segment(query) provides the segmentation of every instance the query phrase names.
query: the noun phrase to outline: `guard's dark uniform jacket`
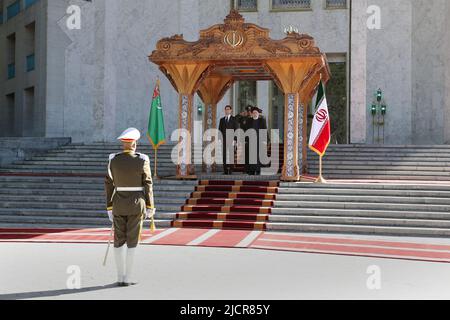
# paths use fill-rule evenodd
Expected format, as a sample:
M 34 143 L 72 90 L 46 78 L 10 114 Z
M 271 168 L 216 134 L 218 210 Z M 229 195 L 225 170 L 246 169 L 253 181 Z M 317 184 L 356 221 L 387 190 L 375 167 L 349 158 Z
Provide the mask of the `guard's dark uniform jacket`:
M 108 172 L 105 179 L 106 202 L 107 210 L 112 210 L 114 218 L 115 239 L 114 244 L 115 247 L 120 247 L 126 243 L 129 248 L 133 248 L 137 246 L 139 239 L 142 219 L 143 219 L 147 208 L 154 208 L 151 172 L 149 159 L 147 155 L 142 154 L 131 151 L 125 151 L 121 153 L 113 154 L 109 156 Z

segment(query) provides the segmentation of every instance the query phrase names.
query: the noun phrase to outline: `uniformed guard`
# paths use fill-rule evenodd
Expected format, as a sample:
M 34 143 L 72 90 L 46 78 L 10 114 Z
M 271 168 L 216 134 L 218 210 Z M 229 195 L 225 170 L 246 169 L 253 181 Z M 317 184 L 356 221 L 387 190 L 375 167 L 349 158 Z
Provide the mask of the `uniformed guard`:
M 152 217 L 155 213 L 150 163 L 147 155 L 136 152 L 137 142 L 140 138 L 140 132 L 134 128 L 129 128 L 122 133 L 117 139 L 122 141 L 123 152 L 109 155 L 108 172 L 105 179 L 105 185 L 107 201 L 107 210 L 110 221 L 113 223 L 114 233 L 114 252 L 117 269 L 118 281 L 118 286 L 127 286 L 137 284 L 130 279 L 132 270 L 135 251 L 139 241 L 144 216 L 147 219 Z M 124 254 L 125 248 L 125 243 L 127 246 L 126 255 Z

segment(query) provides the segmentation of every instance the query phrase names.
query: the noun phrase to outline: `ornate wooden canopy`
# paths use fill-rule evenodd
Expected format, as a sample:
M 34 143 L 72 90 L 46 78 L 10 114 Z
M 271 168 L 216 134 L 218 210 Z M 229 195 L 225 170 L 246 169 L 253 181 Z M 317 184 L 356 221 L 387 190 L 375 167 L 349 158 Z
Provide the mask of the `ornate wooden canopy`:
M 178 79 L 182 74 L 172 73 L 174 65 L 178 65 L 177 71 L 184 72 L 182 65 L 199 64 L 206 64 L 203 78 L 210 74 L 216 76 L 231 76 L 233 80 L 275 80 L 282 90 L 283 88 L 277 71 L 273 70 L 274 64 L 278 64 L 282 68 L 283 63 L 300 63 L 305 66 L 301 69 L 313 70 L 322 74 L 322 78 L 327 81 L 330 75 L 326 57 L 315 45 L 314 39 L 310 36 L 305 34 L 291 33 L 281 40 L 272 40 L 269 35 L 269 29 L 263 28 L 251 23 L 246 23 L 238 11 L 232 10 L 222 24 L 218 24 L 200 32 L 200 40 L 193 42 L 189 42 L 183 39 L 183 35 L 175 35 L 169 38 L 164 38 L 158 41 L 156 50 L 150 55 L 149 59 L 160 67 L 162 72 L 169 78 L 176 89 L 180 91 Z M 313 77 L 313 71 L 308 75 Z
M 197 92 L 208 107 L 214 108 L 234 81 L 243 80 L 274 80 L 280 89 L 286 94 L 285 139 L 285 166 L 283 173 L 284 180 L 298 180 L 303 163 L 300 158 L 306 159 L 306 108 L 301 107 L 310 100 L 320 79 L 326 82 L 331 78 L 326 56 L 316 46 L 313 38 L 308 35 L 291 32 L 283 40 L 270 39 L 269 30 L 245 21 L 238 11 L 232 10 L 222 24 L 218 24 L 200 32 L 200 40 L 193 42 L 184 41 L 182 34 L 159 40 L 156 49 L 149 57 L 150 61 L 158 65 L 180 95 L 180 128 L 190 129 L 192 102 L 192 96 Z M 184 167 L 181 160 L 182 165 L 178 171 L 179 176 L 189 175 L 192 171 L 187 163 Z M 215 116 L 215 111 L 209 113 Z M 299 139 L 302 146 L 299 148 Z

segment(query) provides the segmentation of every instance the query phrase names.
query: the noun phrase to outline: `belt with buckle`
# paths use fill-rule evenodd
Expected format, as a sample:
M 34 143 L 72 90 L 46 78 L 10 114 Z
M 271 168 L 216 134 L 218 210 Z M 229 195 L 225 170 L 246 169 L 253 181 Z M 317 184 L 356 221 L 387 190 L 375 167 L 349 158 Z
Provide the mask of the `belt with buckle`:
M 144 187 L 116 187 L 116 190 L 119 192 L 124 192 L 122 191 L 129 192 L 140 191 L 144 191 Z

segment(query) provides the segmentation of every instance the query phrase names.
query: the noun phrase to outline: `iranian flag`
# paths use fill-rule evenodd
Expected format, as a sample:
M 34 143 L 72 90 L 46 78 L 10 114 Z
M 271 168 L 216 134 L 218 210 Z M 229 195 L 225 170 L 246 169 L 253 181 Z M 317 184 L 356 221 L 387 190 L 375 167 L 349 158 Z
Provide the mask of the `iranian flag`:
M 314 151 L 320 156 L 324 155 L 328 146 L 330 142 L 330 121 L 326 98 L 325 93 L 325 89 L 321 80 L 320 82 L 316 97 L 315 105 L 316 111 L 312 125 L 310 136 L 309 144 L 309 148 Z
M 158 149 L 159 146 L 165 143 L 165 133 L 163 111 L 161 102 L 160 91 L 160 81 L 158 80 L 154 90 L 152 102 L 149 119 L 147 136 L 148 136 L 151 143 L 154 149 Z

